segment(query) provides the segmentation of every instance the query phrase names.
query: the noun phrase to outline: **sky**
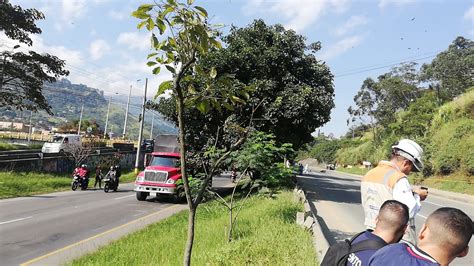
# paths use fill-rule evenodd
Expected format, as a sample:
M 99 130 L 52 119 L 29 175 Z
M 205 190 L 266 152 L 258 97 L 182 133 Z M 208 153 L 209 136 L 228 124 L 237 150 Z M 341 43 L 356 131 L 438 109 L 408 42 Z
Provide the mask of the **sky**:
M 348 128 L 346 121 L 348 117 L 347 108 L 353 104 L 353 97 L 367 77 L 376 77 L 389 71 L 390 67 L 402 62 L 414 60 L 420 64 L 429 63 L 437 53 L 446 49 L 457 36 L 463 36 L 470 39 L 474 38 L 474 0 L 252 0 L 196 0 L 196 4 L 207 9 L 212 23 L 224 23 L 223 31 L 227 32 L 231 25 L 243 28 L 259 17 L 269 24 L 280 24 L 306 37 L 307 43 L 320 41 L 323 49 L 315 55 L 320 60 L 326 62 L 334 75 L 335 103 L 330 122 L 320 128 L 321 132 L 338 136 L 344 135 Z M 140 5 L 154 1 L 112 0 L 9 0 L 13 4 L 28 8 L 37 8 L 45 14 L 46 19 L 37 23 L 43 34 L 33 36 L 33 49 L 53 54 L 66 61 L 67 68 L 70 72 L 69 79 L 74 83 L 80 83 L 102 90 L 107 94 L 128 94 L 131 85 L 133 95 L 144 95 L 145 78 L 148 78 L 148 97 L 154 96 L 160 82 L 171 78 L 171 74 L 163 69 L 158 76 L 151 75 L 151 69 L 145 65 L 147 55 L 150 51 L 149 31 L 137 29 L 138 20 L 129 15 Z M 7 49 L 13 45 L 4 35 L 0 35 L 0 49 Z

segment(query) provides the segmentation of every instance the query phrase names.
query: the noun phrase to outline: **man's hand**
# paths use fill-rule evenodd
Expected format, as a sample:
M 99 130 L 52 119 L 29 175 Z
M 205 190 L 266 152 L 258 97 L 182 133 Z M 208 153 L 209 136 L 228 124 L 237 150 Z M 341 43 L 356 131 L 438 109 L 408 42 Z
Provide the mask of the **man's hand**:
M 423 201 L 427 198 L 428 194 L 428 189 L 423 187 L 418 187 L 413 190 L 413 191 L 420 196 L 420 200 Z

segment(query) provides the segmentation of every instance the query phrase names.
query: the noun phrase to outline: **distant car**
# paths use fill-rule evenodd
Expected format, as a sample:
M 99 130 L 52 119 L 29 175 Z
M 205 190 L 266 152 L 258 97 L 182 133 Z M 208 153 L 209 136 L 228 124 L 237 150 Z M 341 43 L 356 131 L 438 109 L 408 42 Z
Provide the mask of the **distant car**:
M 150 153 L 154 151 L 154 140 L 152 139 L 146 139 L 144 140 L 143 141 L 141 147 L 142 150 L 147 153 Z
M 71 152 L 74 147 L 79 146 L 81 146 L 81 137 L 80 135 L 70 134 L 56 134 L 58 135 L 54 135 L 51 142 L 44 143 L 43 147 L 42 148 L 42 153 L 60 153 Z
M 327 164 L 326 167 L 326 169 L 331 170 L 335 170 L 335 165 L 333 164 Z

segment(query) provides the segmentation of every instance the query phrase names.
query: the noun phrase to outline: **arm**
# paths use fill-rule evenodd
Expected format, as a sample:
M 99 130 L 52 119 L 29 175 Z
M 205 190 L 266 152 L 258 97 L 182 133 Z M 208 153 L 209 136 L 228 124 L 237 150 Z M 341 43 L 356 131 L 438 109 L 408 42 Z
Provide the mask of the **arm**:
M 420 201 L 420 197 L 417 193 L 413 194 L 412 190 L 407 178 L 402 178 L 394 185 L 393 192 L 393 198 L 398 201 L 405 204 L 408 207 L 409 211 L 409 216 L 410 218 L 414 218 L 416 214 L 420 211 L 421 205 Z

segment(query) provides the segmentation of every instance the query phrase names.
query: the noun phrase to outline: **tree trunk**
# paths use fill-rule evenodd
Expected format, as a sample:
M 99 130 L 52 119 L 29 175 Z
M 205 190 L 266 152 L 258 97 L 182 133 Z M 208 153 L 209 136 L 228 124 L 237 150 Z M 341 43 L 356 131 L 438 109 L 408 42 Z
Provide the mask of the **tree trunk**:
M 191 263 L 191 257 L 194 238 L 194 232 L 195 214 L 196 210 L 194 206 L 187 176 L 186 169 L 186 157 L 185 159 L 186 152 L 184 143 L 185 129 L 185 124 L 183 112 L 184 112 L 184 101 L 181 92 L 178 87 L 177 91 L 178 97 L 178 113 L 179 131 L 179 135 L 181 162 L 181 173 L 187 201 L 188 205 L 189 212 L 188 221 L 188 231 L 184 254 L 183 263 L 185 266 L 189 266 Z

